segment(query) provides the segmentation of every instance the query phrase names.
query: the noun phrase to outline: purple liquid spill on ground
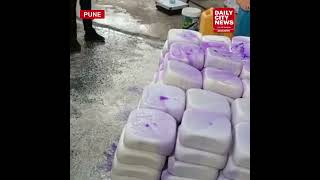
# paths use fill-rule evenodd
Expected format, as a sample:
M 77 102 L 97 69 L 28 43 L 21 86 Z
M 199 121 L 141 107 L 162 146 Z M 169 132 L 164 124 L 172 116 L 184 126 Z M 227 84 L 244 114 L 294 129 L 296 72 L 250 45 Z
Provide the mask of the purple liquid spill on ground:
M 170 99 L 168 97 L 164 96 L 160 96 L 160 100 L 165 100 Z
M 111 146 L 113 153 L 117 148 L 117 144 L 113 143 L 112 144 L 112 148 Z
M 117 143 L 113 142 L 111 146 L 108 150 L 104 152 L 105 158 L 105 159 L 102 165 L 98 167 L 100 168 L 99 169 L 103 170 L 103 171 L 107 172 L 111 171 L 112 167 L 112 164 L 115 152 L 117 148 Z

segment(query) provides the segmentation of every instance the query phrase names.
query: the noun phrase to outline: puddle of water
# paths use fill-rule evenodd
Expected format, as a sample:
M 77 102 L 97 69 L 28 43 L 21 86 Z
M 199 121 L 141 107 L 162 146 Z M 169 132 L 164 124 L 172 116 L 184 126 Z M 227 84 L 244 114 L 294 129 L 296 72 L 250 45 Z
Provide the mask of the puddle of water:
M 143 26 L 138 22 L 141 20 L 133 18 L 125 9 L 119 7 L 109 6 L 111 5 L 107 6 L 101 7 L 96 7 L 96 9 L 104 9 L 105 11 L 106 18 L 102 19 L 95 19 L 94 21 L 101 24 L 105 24 L 110 26 L 120 28 L 118 29 L 123 29 L 130 32 L 137 33 L 141 33 L 144 31 Z

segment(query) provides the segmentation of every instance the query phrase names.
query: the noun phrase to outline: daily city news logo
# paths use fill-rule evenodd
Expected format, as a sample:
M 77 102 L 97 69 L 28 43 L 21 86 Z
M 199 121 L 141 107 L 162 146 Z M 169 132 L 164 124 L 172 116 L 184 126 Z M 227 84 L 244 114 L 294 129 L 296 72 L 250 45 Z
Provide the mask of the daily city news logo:
M 235 14 L 234 16 L 235 11 L 234 8 L 213 8 L 213 28 L 214 32 L 234 32 L 235 22 Z

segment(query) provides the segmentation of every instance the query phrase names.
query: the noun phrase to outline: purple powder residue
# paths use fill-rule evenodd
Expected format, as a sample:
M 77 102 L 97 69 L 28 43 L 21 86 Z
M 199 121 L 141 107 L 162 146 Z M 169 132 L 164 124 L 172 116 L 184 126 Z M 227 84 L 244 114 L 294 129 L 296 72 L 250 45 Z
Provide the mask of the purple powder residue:
M 113 142 L 111 147 L 113 152 L 115 152 L 115 151 L 117 148 L 117 144 L 114 143 Z
M 239 52 L 242 58 L 245 59 L 250 57 L 250 47 L 249 45 L 251 44 L 242 42 L 241 43 L 233 45 L 233 49 Z
M 114 141 L 111 146 L 108 150 L 104 152 L 105 158 L 105 159 L 102 165 L 98 167 L 100 169 L 106 172 L 107 172 L 111 171 L 112 167 L 112 164 L 115 152 L 117 148 L 117 145 Z
M 165 96 L 160 96 L 160 100 L 168 100 L 169 98 Z
M 145 127 L 149 127 L 150 126 L 147 122 L 145 125 Z

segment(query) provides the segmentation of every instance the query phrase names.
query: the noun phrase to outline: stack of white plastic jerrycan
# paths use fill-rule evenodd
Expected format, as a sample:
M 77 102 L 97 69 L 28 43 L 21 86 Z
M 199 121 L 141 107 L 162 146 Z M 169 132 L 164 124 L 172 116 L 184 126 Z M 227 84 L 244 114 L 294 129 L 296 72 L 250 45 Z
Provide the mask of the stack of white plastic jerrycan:
M 127 123 L 123 129 L 113 161 L 111 175 L 112 180 L 159 180 L 162 170 L 167 158 L 172 152 L 174 148 L 176 137 L 176 120 L 168 114 L 158 110 L 141 108 L 135 110 L 130 113 Z
M 232 141 L 231 125 L 230 121 L 231 115 L 230 106 L 225 96 L 216 93 L 200 89 L 189 89 L 186 94 L 187 98 L 186 102 L 186 111 L 184 112 L 181 124 L 178 129 L 176 144 L 174 153 L 168 160 L 167 169 L 162 172 L 162 180 L 183 179 L 212 180 L 217 178 L 219 170 L 225 166 Z
M 243 97 L 243 96 L 247 97 L 250 81 L 250 38 L 239 36 L 234 37 L 231 41 L 228 37 L 213 35 L 202 36 L 198 32 L 181 29 L 171 29 L 168 33 L 168 39 L 166 42 L 162 51 L 159 65 L 159 69 L 154 76 L 154 82 L 157 82 L 174 86 L 176 86 L 184 90 L 192 88 L 204 89 L 218 93 L 227 97 L 230 102 L 237 98 Z
M 234 141 L 232 149 L 226 167 L 221 172 L 219 176 L 220 180 L 250 180 L 250 98 L 240 98 L 235 100 L 232 104 L 232 129 L 233 133 Z
M 241 55 L 243 59 L 243 67 L 240 77 L 242 80 L 244 88 L 244 93 L 243 97 L 248 98 L 250 98 L 250 37 L 239 36 L 232 38 L 232 49 L 233 51 L 238 53 L 241 54 Z
M 199 32 L 182 29 L 172 29 L 168 32 L 168 36 L 161 53 L 159 67 L 154 76 L 153 82 L 145 86 L 138 107 L 130 113 L 127 123 L 123 129 L 113 163 L 111 175 L 113 180 L 217 180 L 250 180 L 250 86 L 250 38 L 238 36 L 231 39 L 227 37 L 214 35 L 202 36 Z
M 168 33 L 168 38 L 163 49 L 160 61 L 160 65 L 158 75 L 158 81 L 165 84 L 178 87 L 184 90 L 192 88 L 202 88 L 202 76 L 200 71 L 203 69 L 204 61 L 204 52 L 200 46 L 201 40 L 201 34 L 195 31 L 180 29 L 171 29 Z
M 250 98 L 250 37 L 238 36 L 237 36 L 232 39 L 232 48 L 231 46 L 232 51 L 241 56 L 243 63 L 242 72 L 241 70 L 240 76 L 243 86 L 243 95 L 242 97 L 246 98 Z
M 203 81 L 203 89 L 211 91 L 222 95 L 226 97 L 230 103 L 235 99 L 243 96 L 243 84 L 239 76 L 241 75 L 245 58 L 239 50 L 232 51 L 233 46 L 233 39 L 231 40 L 227 37 L 223 36 L 211 35 L 207 35 L 202 37 L 201 46 L 203 50 L 205 55 L 204 60 L 204 67 L 202 71 Z
M 181 122 L 183 114 L 185 110 L 185 106 L 186 102 L 185 92 L 181 89 L 177 87 L 158 83 L 156 84 L 151 83 L 151 84 L 145 87 L 144 88 L 141 99 L 139 104 L 139 108 L 145 108 L 156 109 L 164 112 L 169 114 L 175 119 L 178 124 Z

